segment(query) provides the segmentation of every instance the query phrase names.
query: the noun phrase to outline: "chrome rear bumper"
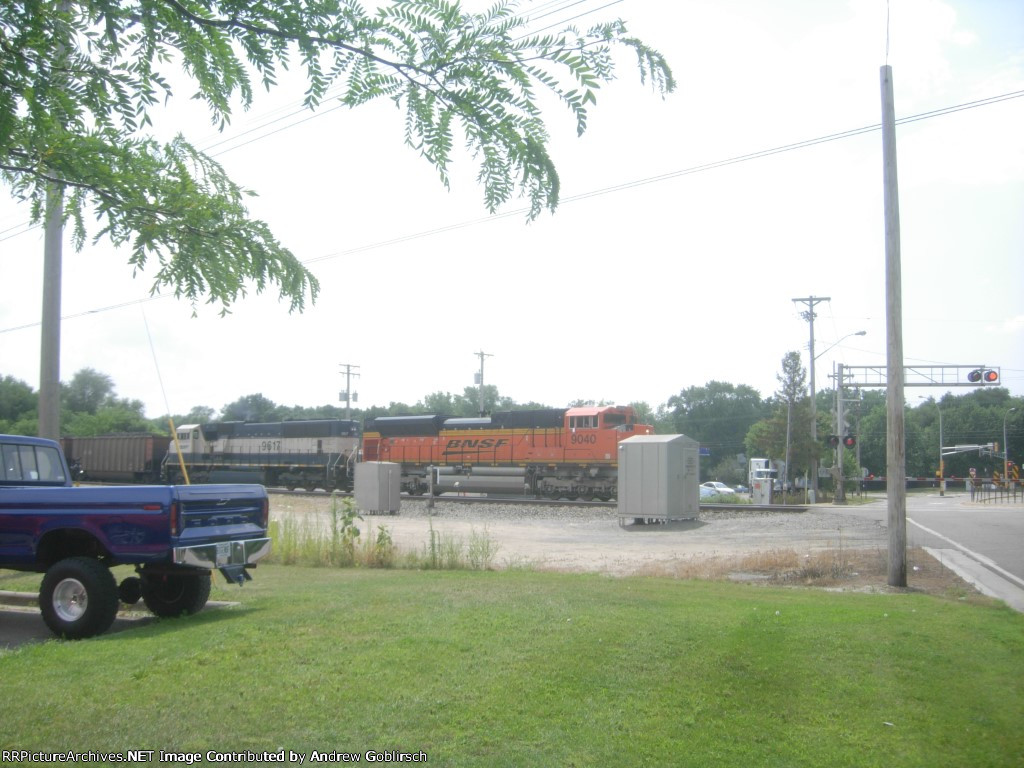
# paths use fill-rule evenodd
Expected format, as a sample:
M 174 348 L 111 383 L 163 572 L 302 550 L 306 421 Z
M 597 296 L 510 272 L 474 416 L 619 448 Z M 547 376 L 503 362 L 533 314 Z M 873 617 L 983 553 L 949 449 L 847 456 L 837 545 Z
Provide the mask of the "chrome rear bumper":
M 272 540 L 268 538 L 237 540 L 185 547 L 173 548 L 173 562 L 177 564 L 212 569 L 228 566 L 243 566 L 255 563 L 270 553 Z

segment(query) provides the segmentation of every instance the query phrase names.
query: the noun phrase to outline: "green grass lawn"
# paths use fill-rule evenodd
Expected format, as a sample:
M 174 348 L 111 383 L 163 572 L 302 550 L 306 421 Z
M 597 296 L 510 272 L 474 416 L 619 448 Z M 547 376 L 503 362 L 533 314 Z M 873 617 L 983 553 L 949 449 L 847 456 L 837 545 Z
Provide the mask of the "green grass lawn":
M 491 572 L 305 568 L 262 566 L 244 588 L 216 587 L 213 599 L 241 600 L 241 605 L 77 642 L 45 642 L 0 655 L 0 749 L 120 751 L 134 749 L 302 752 L 353 751 L 424 751 L 431 765 L 458 766 L 929 766 L 1023 766 L 1024 754 L 1024 617 L 1005 608 L 913 594 L 854 594 L 653 578 L 616 578 L 521 571 Z

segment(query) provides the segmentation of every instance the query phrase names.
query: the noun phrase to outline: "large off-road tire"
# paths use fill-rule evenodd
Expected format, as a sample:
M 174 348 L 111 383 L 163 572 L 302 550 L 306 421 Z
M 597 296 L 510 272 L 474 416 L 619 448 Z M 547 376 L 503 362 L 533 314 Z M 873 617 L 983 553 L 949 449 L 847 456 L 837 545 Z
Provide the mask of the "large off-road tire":
M 51 631 L 58 636 L 74 640 L 101 634 L 109 628 L 116 617 L 119 601 L 116 581 L 109 569 L 96 559 L 88 557 L 70 557 L 55 563 L 46 573 L 42 581 L 39 596 L 39 605 L 44 621 Z
M 208 600 L 211 588 L 211 576 L 209 571 L 183 571 L 175 573 L 144 575 L 142 586 L 142 599 L 149 610 L 154 614 L 161 617 L 174 617 L 198 613 L 205 605 Z

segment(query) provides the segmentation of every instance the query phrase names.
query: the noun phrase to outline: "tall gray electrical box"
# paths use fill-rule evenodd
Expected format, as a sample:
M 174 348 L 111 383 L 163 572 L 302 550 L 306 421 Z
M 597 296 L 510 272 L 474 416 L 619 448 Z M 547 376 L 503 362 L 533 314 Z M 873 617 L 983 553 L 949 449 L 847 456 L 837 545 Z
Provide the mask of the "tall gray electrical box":
M 697 518 L 699 511 L 699 443 L 684 435 L 638 435 L 620 442 L 618 446 L 618 514 L 621 524 L 630 519 L 635 522 L 662 521 Z
M 401 468 L 399 464 L 392 462 L 362 462 L 355 465 L 354 491 L 357 508 L 369 513 L 394 513 L 400 510 L 400 490 Z

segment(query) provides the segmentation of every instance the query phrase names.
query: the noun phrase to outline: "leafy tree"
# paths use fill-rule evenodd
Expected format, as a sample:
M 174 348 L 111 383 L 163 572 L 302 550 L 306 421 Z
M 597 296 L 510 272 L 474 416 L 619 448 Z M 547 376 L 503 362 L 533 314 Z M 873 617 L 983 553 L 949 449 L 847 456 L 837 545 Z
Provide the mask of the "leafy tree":
M 780 384 L 780 388 L 777 393 L 777 398 L 784 404 L 786 416 L 786 427 L 785 448 L 781 455 L 786 463 L 783 480 L 787 488 L 794 468 L 792 446 L 794 421 L 794 410 L 797 404 L 806 398 L 806 385 L 807 375 L 801 361 L 801 357 L 799 351 L 789 351 L 782 360 L 782 373 L 776 376 Z
M 9 375 L 0 377 L 0 432 L 13 432 L 13 425 L 24 419 L 34 419 L 36 415 L 37 401 L 37 396 L 35 392 L 28 384 Z M 26 434 L 17 431 L 16 434 Z
M 747 483 L 747 471 L 744 465 L 742 454 L 729 456 L 724 456 L 705 473 L 709 479 L 719 481 L 731 486 Z
M 253 101 L 253 75 L 268 89 L 277 83 L 278 70 L 300 61 L 309 83 L 304 102 L 312 110 L 333 92 L 350 108 L 384 97 L 405 111 L 406 142 L 437 169 L 445 186 L 457 134 L 477 158 L 485 204 L 492 212 L 516 193 L 528 199 L 530 218 L 558 205 L 559 179 L 548 149 L 549 138 L 539 104 L 542 93 L 551 94 L 574 113 L 578 133 L 584 133 L 599 85 L 614 78 L 613 48 L 635 52 L 641 78 L 663 94 L 674 89 L 674 79 L 663 56 L 629 34 L 621 21 L 549 35 L 528 34 L 516 2 L 500 2 L 478 15 L 465 12 L 459 3 L 442 0 L 392 0 L 371 14 L 354 0 L 55 0 L 0 5 L 0 174 L 18 199 L 30 201 L 34 221 L 43 218 L 50 190 L 63 190 L 77 248 L 87 240 L 85 219 L 90 210 L 100 222 L 96 235 L 130 247 L 129 263 L 137 272 L 155 265 L 153 288 L 167 287 L 195 304 L 203 296 L 227 310 L 254 283 L 258 292 L 275 285 L 294 311 L 318 295 L 317 281 L 263 223 L 250 217 L 243 200 L 249 193 L 229 179 L 221 166 L 180 136 L 162 144 L 144 134 L 154 107 L 172 96 L 167 72 L 185 71 L 216 125 L 228 123 L 234 102 L 247 109 Z
M 781 386 L 776 394 L 777 398 L 788 404 L 794 403 L 807 396 L 807 372 L 802 364 L 800 352 L 790 351 L 782 358 L 782 371 L 776 377 Z
M 686 435 L 710 449 L 713 463 L 723 457 L 744 452 L 745 438 L 752 425 L 767 415 L 768 408 L 757 391 L 747 385 L 734 385 L 726 382 L 710 381 L 704 386 L 691 387 L 668 399 L 666 413 L 672 431 Z
M 115 395 L 115 386 L 112 378 L 108 375 L 87 367 L 76 372 L 69 383 L 62 386 L 63 406 L 68 412 L 94 414 L 102 406 L 113 400 Z
M 457 408 L 454 396 L 449 392 L 442 392 L 438 391 L 428 395 L 421 401 L 425 412 L 439 414 L 454 414 Z
M 214 420 L 215 411 L 212 407 L 204 406 L 195 406 L 180 420 L 176 420 L 175 424 L 203 424 Z
M 887 471 L 886 446 L 887 434 L 887 410 L 885 392 L 877 392 L 878 398 L 872 402 L 865 398 L 866 409 L 860 419 L 857 431 L 857 437 L 861 451 L 861 465 L 867 470 L 869 475 L 884 476 Z
M 655 425 L 656 420 L 656 416 L 655 412 L 648 403 L 641 401 L 630 403 L 630 405 L 635 411 L 637 422 L 641 424 Z
M 1007 431 L 1010 459 L 1020 462 L 1023 457 L 1021 448 L 1022 438 L 1020 428 L 1014 429 L 1014 417 L 1024 413 L 1024 398 L 1012 397 L 1005 388 L 986 388 L 977 389 L 960 396 L 946 394 L 937 404 L 942 413 L 942 442 L 945 447 L 960 445 L 985 445 L 1002 441 L 1003 419 L 1007 418 Z M 908 474 L 922 475 L 934 476 L 938 463 L 938 412 L 935 402 L 930 399 L 907 410 L 907 434 L 906 443 Z M 965 452 L 948 456 L 945 461 L 944 477 L 965 477 L 972 466 L 983 476 L 990 476 L 993 470 L 1003 472 L 1002 447 L 998 456 L 978 451 Z M 912 423 L 915 427 L 913 437 L 910 432 Z M 1017 408 L 1016 413 L 1010 413 L 1010 408 Z
M 120 433 L 155 433 L 154 425 L 142 415 L 142 403 L 138 401 L 115 402 L 111 404 L 101 406 L 92 412 L 79 412 L 69 413 L 63 420 L 64 426 L 63 433 L 71 436 L 90 436 Z
M 281 420 L 281 408 L 260 393 L 257 393 L 242 397 L 224 407 L 221 412 L 220 420 L 227 421 L 273 422 Z

